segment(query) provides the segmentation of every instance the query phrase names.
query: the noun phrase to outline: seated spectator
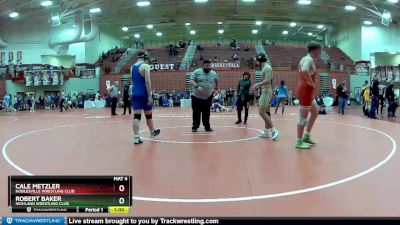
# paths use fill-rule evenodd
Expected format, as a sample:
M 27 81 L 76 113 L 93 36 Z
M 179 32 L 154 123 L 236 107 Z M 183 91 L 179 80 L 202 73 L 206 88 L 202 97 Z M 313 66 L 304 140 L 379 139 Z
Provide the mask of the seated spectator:
M 215 56 L 213 61 L 216 62 L 220 61 L 219 60 L 217 56 Z
M 250 50 L 248 46 L 246 46 L 244 50 L 246 52 Z
M 234 61 L 238 61 L 239 59 L 239 55 L 240 54 L 236 53 L 232 56 L 232 58 Z

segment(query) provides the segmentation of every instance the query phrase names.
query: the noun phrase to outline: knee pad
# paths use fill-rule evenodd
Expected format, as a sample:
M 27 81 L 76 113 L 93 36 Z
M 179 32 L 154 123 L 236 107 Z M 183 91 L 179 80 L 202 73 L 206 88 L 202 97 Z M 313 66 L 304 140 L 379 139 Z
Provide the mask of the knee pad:
M 145 115 L 146 119 L 147 120 L 151 120 L 152 118 L 152 114 L 148 114 L 150 115 Z
M 141 120 L 141 116 L 143 115 L 139 114 L 134 114 L 134 119 L 141 121 L 139 120 Z
M 302 126 L 306 126 L 308 122 L 308 120 L 304 118 L 300 118 L 298 122 L 298 125 Z

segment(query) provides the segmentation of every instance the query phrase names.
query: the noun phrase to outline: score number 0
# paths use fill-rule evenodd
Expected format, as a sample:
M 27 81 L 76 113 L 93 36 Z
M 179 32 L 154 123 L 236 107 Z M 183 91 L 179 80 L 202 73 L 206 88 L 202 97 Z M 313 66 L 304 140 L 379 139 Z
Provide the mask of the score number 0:
M 119 185 L 118 189 L 120 192 L 124 192 L 125 190 L 125 186 L 123 185 Z M 120 197 L 119 200 L 118 199 L 120 205 L 124 205 L 125 201 L 124 197 Z

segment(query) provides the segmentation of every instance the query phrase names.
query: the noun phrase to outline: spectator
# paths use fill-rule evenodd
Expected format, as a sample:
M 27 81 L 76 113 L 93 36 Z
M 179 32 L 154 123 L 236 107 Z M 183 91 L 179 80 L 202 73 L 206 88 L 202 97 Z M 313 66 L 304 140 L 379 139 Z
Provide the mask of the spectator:
M 108 88 L 108 90 L 112 99 L 111 108 L 111 115 L 113 116 L 117 115 L 116 112 L 117 105 L 118 101 L 118 81 L 114 81 L 114 85 Z
M 239 59 L 239 54 L 236 52 L 232 57 L 233 61 L 238 61 Z
M 346 107 L 348 97 L 347 90 L 345 84 L 345 82 L 343 82 L 337 87 L 338 105 L 338 114 L 340 114 L 344 115 L 345 105 Z
M 124 112 L 122 115 L 125 115 L 126 113 L 126 109 L 128 106 L 130 116 L 131 114 L 131 103 L 130 99 L 131 93 L 131 88 L 133 88 L 128 85 L 126 83 L 124 86 L 123 96 L 123 100 Z
M 376 114 L 377 109 L 378 111 L 379 101 L 379 84 L 378 77 L 375 75 L 372 85 L 371 90 L 372 97 L 371 106 L 370 118 L 375 119 L 377 119 Z
M 395 101 L 394 86 L 394 82 L 392 81 L 386 90 L 386 98 L 388 102 L 388 117 L 395 117 L 396 119 L 396 114 L 395 112 L 397 107 L 397 103 Z
M 385 88 L 387 88 L 383 85 L 379 85 L 378 88 L 379 86 L 379 97 L 378 95 L 379 100 L 379 104 L 381 107 L 380 112 L 382 116 L 383 109 L 385 104 L 385 99 L 384 97 L 385 93 Z M 378 110 L 377 113 L 378 115 Z

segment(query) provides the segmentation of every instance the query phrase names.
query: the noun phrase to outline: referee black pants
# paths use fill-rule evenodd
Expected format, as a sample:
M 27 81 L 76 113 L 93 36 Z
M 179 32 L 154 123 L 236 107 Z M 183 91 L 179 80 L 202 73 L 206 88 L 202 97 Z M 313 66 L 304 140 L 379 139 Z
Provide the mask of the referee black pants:
M 205 129 L 207 129 L 211 128 L 210 123 L 210 113 L 212 100 L 213 96 L 211 96 L 207 99 L 202 99 L 194 97 L 196 96 L 191 96 L 192 100 L 193 120 L 193 125 L 192 129 L 198 129 L 200 125 L 201 119 Z
M 117 115 L 116 112 L 117 105 L 118 99 L 117 97 L 112 97 L 111 110 L 111 114 L 112 116 Z

